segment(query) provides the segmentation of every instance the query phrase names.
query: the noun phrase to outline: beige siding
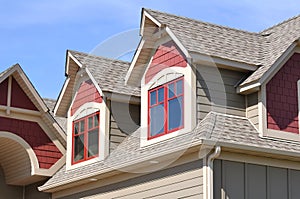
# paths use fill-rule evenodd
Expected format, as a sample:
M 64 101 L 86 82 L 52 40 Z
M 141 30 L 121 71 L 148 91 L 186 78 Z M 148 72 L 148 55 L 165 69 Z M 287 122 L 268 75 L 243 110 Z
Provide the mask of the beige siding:
M 198 170 L 193 170 L 195 171 L 190 171 L 173 176 L 155 180 L 127 188 L 118 190 L 113 192 L 102 194 L 95 196 L 86 198 L 102 199 L 118 198 L 122 199 L 143 198 L 182 198 L 189 197 L 197 195 L 198 197 L 203 194 L 203 180 L 202 171 Z
M 245 110 L 246 106 L 245 101 L 245 96 L 236 93 L 235 85 L 244 77 L 245 73 L 230 70 L 207 66 L 197 65 L 197 116 L 198 120 L 203 119 L 208 112 L 213 111 L 222 112 L 234 115 L 241 116 L 245 116 Z
M 54 198 L 69 199 L 75 198 L 94 199 L 108 199 L 117 198 L 121 199 L 152 198 L 167 198 L 165 199 L 174 198 L 187 198 L 191 199 L 196 198 L 201 199 L 203 194 L 203 179 L 202 162 L 200 159 L 195 161 L 191 162 L 172 167 L 143 175 L 139 175 L 138 177 L 128 179 L 124 178 L 124 180 L 117 183 L 111 184 L 84 192 L 82 192 L 64 197 L 60 197 L 54 196 Z M 110 177 L 110 178 L 102 182 L 113 181 L 114 177 Z
M 110 104 L 111 115 L 110 120 L 110 150 L 114 150 L 125 138 L 127 135 L 133 132 L 138 128 L 140 123 L 139 119 L 140 115 L 140 106 L 138 105 L 129 104 L 111 101 Z
M 257 129 L 259 124 L 258 107 L 258 94 L 256 93 L 252 93 L 254 94 L 247 95 L 247 101 L 246 116 L 255 126 Z

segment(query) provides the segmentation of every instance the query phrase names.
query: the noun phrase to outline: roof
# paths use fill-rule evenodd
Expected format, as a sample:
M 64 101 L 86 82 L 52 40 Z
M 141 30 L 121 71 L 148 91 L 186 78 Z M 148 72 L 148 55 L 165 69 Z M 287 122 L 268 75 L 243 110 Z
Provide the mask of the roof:
M 66 132 L 67 126 L 67 119 L 63 117 L 61 117 L 55 116 L 53 112 L 56 101 L 57 100 L 47 98 L 43 98 L 43 100 L 49 109 L 52 116 L 63 130 L 65 131 L 63 132 Z
M 92 75 L 98 83 L 103 92 L 104 91 L 128 95 L 136 96 L 140 96 L 140 88 L 132 86 L 125 85 L 125 77 L 128 71 L 130 64 L 129 62 L 101 57 L 80 52 L 68 50 L 68 52 L 76 58 L 83 66 L 88 68 Z
M 210 112 L 197 126 L 194 130 L 188 133 L 178 136 L 169 139 L 161 142 L 144 147 L 140 147 L 140 129 L 129 136 L 103 161 L 96 162 L 91 164 L 70 170 L 68 170 L 64 167 L 59 171 L 48 181 L 41 187 L 41 190 L 45 190 L 57 187 L 69 183 L 99 175 L 144 161 L 172 153 L 172 152 L 179 151 L 208 142 L 214 142 L 219 145 L 242 145 L 247 146 L 253 149 L 257 149 L 260 151 L 264 151 L 261 149 L 272 149 L 272 151 L 287 152 L 297 153 L 300 157 L 300 143 L 288 143 L 283 140 L 277 140 L 260 137 L 258 132 L 251 122 L 247 118 L 228 115 L 212 112 Z
M 264 64 L 259 68 L 244 81 L 241 85 L 248 84 L 252 82 L 257 81 L 271 68 L 274 63 L 289 47 L 294 42 L 300 38 L 300 14 L 299 16 L 294 17 L 272 27 L 265 30 L 260 33 L 262 35 L 268 35 L 266 37 L 264 46 L 265 50 L 263 57 L 262 63 Z
M 213 24 L 174 15 L 158 11 L 147 9 L 143 9 L 155 19 L 162 24 L 167 25 L 183 45 L 189 52 L 195 52 L 207 55 L 244 63 L 252 65 L 261 66 L 257 70 L 241 83 L 241 85 L 248 84 L 259 80 L 262 76 L 274 63 L 288 48 L 293 42 L 300 38 L 300 15 L 258 33 L 245 31 Z
M 261 37 L 259 37 L 259 34 L 231 28 L 227 27 L 204 22 L 188 18 L 148 9 L 144 10 L 161 23 L 167 25 L 172 31 L 179 40 L 185 47 L 188 51 L 192 52 L 196 52 L 215 57 L 219 57 L 222 58 L 250 64 L 257 65 L 261 64 L 260 58 L 261 44 Z

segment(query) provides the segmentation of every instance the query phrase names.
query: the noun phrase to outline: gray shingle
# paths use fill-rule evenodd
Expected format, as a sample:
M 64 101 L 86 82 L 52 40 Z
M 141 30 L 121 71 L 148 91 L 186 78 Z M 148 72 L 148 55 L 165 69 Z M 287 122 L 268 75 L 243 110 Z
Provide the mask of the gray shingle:
M 263 39 L 258 33 L 254 33 L 222 26 L 204 22 L 188 18 L 148 9 L 145 9 L 148 13 L 161 23 L 167 25 L 179 40 L 185 47 L 188 51 L 202 53 L 210 56 L 222 58 L 255 65 L 261 65 L 261 60 L 260 52 L 262 49 L 261 44 Z
M 88 54 L 69 50 L 69 51 L 83 66 L 87 67 L 99 85 L 102 90 L 105 91 L 122 94 L 136 96 L 140 96 L 140 88 L 136 87 L 130 86 L 125 85 L 125 77 L 128 71 L 130 64 L 129 62 L 111 59 L 93 55 Z
M 217 57 L 259 66 L 261 66 L 239 85 L 248 84 L 259 80 L 262 76 L 287 49 L 294 41 L 300 38 L 300 15 L 267 29 L 259 33 L 253 33 L 199 21 L 162 12 L 145 9 L 148 13 L 161 23 L 167 25 L 172 30 L 188 51 L 202 53 L 210 56 Z
M 259 134 L 255 128 L 247 118 L 233 116 L 211 112 L 197 125 L 197 126 L 194 130 L 188 133 L 178 136 L 144 147 L 140 147 L 140 129 L 139 129 L 131 135 L 126 138 L 105 160 L 94 163 L 67 171 L 65 166 L 40 188 L 45 189 L 53 188 L 67 183 L 74 182 L 121 168 L 120 166 L 130 166 L 131 164 L 140 162 L 171 153 L 199 145 L 206 141 L 212 141 L 217 143 L 238 144 L 263 149 L 272 149 L 291 152 L 300 153 L 300 143 L 288 143 L 283 140 L 277 140 L 259 137 Z
M 265 30 L 260 33 L 263 35 L 270 35 L 265 37 L 266 39 L 264 46 L 265 50 L 262 61 L 263 65 L 259 68 L 244 81 L 241 85 L 248 84 L 252 82 L 257 81 L 262 77 L 264 73 L 268 71 L 274 63 L 288 48 L 292 43 L 300 38 L 300 14 L 279 24 Z
M 64 131 L 65 132 L 66 132 L 67 126 L 67 119 L 63 117 L 54 116 L 53 112 L 55 104 L 56 104 L 56 100 L 47 98 L 43 98 L 43 100 L 46 105 L 49 109 L 52 116 Z

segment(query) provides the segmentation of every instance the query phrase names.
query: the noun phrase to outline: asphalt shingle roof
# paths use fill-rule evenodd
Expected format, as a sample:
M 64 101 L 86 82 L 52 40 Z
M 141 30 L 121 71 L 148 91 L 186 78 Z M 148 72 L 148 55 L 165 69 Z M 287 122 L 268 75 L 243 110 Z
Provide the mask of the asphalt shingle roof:
M 260 137 L 258 132 L 249 120 L 245 118 L 210 112 L 197 126 L 194 130 L 188 133 L 178 136 L 144 147 L 140 147 L 140 129 L 129 136 L 103 161 L 101 161 L 70 170 L 68 170 L 64 167 L 59 171 L 48 181 L 40 188 L 44 190 L 52 188 L 65 184 L 88 178 L 121 168 L 120 165 L 125 166 L 140 162 L 171 153 L 199 145 L 206 141 L 212 141 L 219 145 L 226 143 L 229 144 L 242 144 L 250 147 L 272 149 L 291 152 L 300 153 L 300 143 L 288 143 L 283 140 L 277 140 Z
M 53 112 L 56 101 L 57 100 L 47 98 L 43 98 L 44 103 L 46 104 L 50 111 L 50 113 L 60 126 L 64 131 L 65 132 L 66 132 L 67 126 L 67 119 L 63 117 L 61 117 L 55 116 Z
M 266 30 L 259 33 L 254 33 L 204 22 L 188 18 L 148 9 L 144 10 L 161 23 L 167 25 L 188 51 L 200 53 L 214 57 L 218 57 L 244 63 L 254 65 L 261 66 L 243 82 L 240 84 L 243 85 L 259 80 L 262 76 L 294 41 L 300 38 L 300 15 L 290 19 Z
M 74 51 L 69 50 L 70 53 L 84 66 L 88 68 L 92 75 L 98 83 L 101 89 L 105 91 L 122 94 L 136 96 L 140 96 L 140 88 L 132 86 L 125 85 L 125 77 L 128 71 L 130 64 L 129 62 L 106 58 L 102 57 Z

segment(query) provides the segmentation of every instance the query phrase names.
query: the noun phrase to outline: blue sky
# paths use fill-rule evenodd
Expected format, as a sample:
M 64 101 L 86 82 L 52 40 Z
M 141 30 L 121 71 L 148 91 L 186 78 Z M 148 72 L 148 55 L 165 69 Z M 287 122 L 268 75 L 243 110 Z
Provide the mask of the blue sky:
M 96 54 L 115 58 L 114 52 L 109 52 L 106 47 L 110 45 L 110 38 L 115 38 L 118 34 L 120 40 L 124 39 L 124 32 L 130 33 L 131 39 L 127 42 L 132 50 L 138 43 L 138 30 L 140 22 L 140 15 L 142 7 L 163 11 L 200 20 L 255 32 L 259 31 L 296 15 L 300 14 L 299 0 L 288 0 L 284 1 L 274 0 L 265 0 L 261 1 L 255 0 L 229 0 L 225 1 L 217 0 L 204 1 L 198 0 L 147 1 L 135 0 L 130 1 L 114 0 L 105 1 L 101 0 L 37 0 L 15 1 L 1 0 L 0 15 L 0 71 L 4 70 L 15 63 L 19 63 L 42 97 L 57 98 L 64 80 L 64 71 L 66 50 L 70 49 L 85 52 L 92 52 L 97 46 L 103 47 Z M 115 47 L 110 49 L 119 49 Z

